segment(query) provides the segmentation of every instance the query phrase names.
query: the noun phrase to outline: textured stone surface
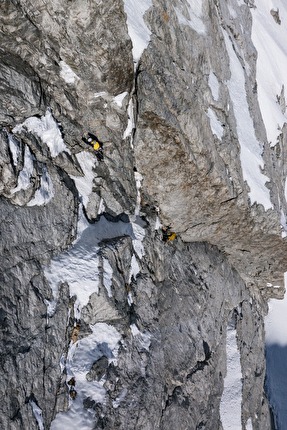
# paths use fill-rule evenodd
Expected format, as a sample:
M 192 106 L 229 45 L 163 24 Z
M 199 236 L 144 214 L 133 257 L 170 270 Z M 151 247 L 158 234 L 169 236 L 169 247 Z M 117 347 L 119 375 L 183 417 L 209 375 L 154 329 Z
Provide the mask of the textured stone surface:
M 247 98 L 257 137 L 267 143 L 255 91 L 255 67 L 256 53 L 251 42 L 251 16 L 248 8 L 232 5 L 238 14 L 236 18 L 229 18 L 226 2 L 204 2 L 203 15 L 204 34 L 198 34 L 187 25 L 179 25 L 174 7 L 180 7 L 176 1 L 165 9 L 165 2 L 157 1 L 147 16 L 154 36 L 142 57 L 137 76 L 138 122 L 134 141 L 138 168 L 144 177 L 143 186 L 156 200 L 165 223 L 170 225 L 187 241 L 205 240 L 218 246 L 229 256 L 230 260 L 247 282 L 263 288 L 269 283 L 282 286 L 285 262 L 286 244 L 280 237 L 280 211 L 276 204 L 284 189 L 285 177 L 275 172 L 276 161 L 266 146 L 265 159 L 265 169 L 270 181 L 272 202 L 277 210 L 265 212 L 262 205 L 254 204 L 251 209 L 248 197 L 248 189 L 238 164 L 239 156 L 239 145 L 234 114 L 226 83 L 230 77 L 229 59 L 223 37 L 223 30 L 228 35 L 240 60 L 250 72 L 245 72 Z M 209 105 L 213 108 L 224 129 L 222 140 L 213 135 L 207 113 Z M 209 72 L 214 72 L 219 82 L 219 99 L 214 101 L 208 82 Z
M 249 294 L 241 279 L 230 267 L 225 258 L 221 256 L 216 248 L 203 244 L 183 245 L 163 245 L 159 237 L 153 240 L 153 249 L 142 261 L 151 267 L 157 266 L 159 275 L 152 274 L 144 268 L 132 288 L 134 299 L 134 307 L 130 323 L 136 323 L 142 333 L 150 335 L 150 344 L 148 348 L 139 336 L 133 337 L 129 328 L 129 323 L 123 317 L 116 325 L 124 334 L 117 369 L 108 368 L 106 385 L 110 401 L 114 401 L 124 393 L 124 397 L 116 409 L 111 409 L 111 402 L 104 406 L 98 405 L 98 411 L 105 416 L 105 428 L 150 429 L 165 429 L 204 428 L 208 429 L 221 428 L 218 411 L 225 373 L 225 356 L 224 337 L 230 313 L 235 312 L 244 357 L 244 391 L 246 395 L 243 417 L 245 421 L 252 415 L 254 428 L 270 428 L 268 404 L 262 397 L 265 371 L 262 322 L 255 305 L 249 303 Z M 120 376 L 115 385 L 113 381 L 115 375 Z M 250 331 L 257 334 L 249 338 Z M 249 352 L 256 349 L 256 356 Z M 148 250 L 150 244 L 145 243 Z
M 234 106 L 227 87 L 230 76 L 230 66 L 223 35 L 224 29 L 245 71 L 245 91 L 256 135 L 261 142 L 267 142 L 257 99 L 255 76 L 256 52 L 251 42 L 251 2 L 204 1 L 199 32 L 179 22 L 177 11 L 189 22 L 188 2 L 155 0 L 145 16 L 152 37 L 135 70 L 123 1 L 5 0 L 0 3 L 0 128 L 1 306 L 1 382 L 0 427 L 5 430 L 42 429 L 32 410 L 33 404 L 41 408 L 45 430 L 55 425 L 59 412 L 69 411 L 75 402 L 69 392 L 74 385 L 67 365 L 72 348 L 91 335 L 93 324 L 105 324 L 114 327 L 121 337 L 116 361 L 104 340 L 97 349 L 86 373 L 87 384 L 102 383 L 106 401 L 96 401 L 88 394 L 84 396 L 81 410 L 94 417 L 91 429 L 170 430 L 192 429 L 221 430 L 220 405 L 226 371 L 226 329 L 231 318 L 235 323 L 242 370 L 242 429 L 250 418 L 254 430 L 267 430 L 272 427 L 264 391 L 265 366 L 263 318 L 267 309 L 267 297 L 281 295 L 283 290 L 265 286 L 267 282 L 282 286 L 287 241 L 281 238 L 280 209 L 287 210 L 284 194 L 286 146 L 286 126 L 275 148 L 264 147 L 265 174 L 271 179 L 268 185 L 274 209 L 265 211 L 262 205 L 250 204 L 248 186 L 243 178 Z M 97 286 L 76 319 L 75 302 L 66 279 L 61 279 L 54 313 L 47 310 L 55 298 L 44 272 L 54 258 L 69 250 L 81 231 L 83 222 L 89 222 L 91 234 L 100 236 L 86 258 L 94 268 Z M 43 138 L 26 128 L 13 128 L 32 116 L 40 118 L 50 111 L 60 128 L 67 149 L 54 156 Z M 103 144 L 104 161 L 97 161 L 92 149 L 81 140 L 85 131 L 93 132 Z M 158 214 L 163 225 L 170 225 L 178 235 L 174 242 L 163 243 L 160 229 L 156 228 Z M 54 190 L 46 193 L 44 204 L 30 205 L 41 188 L 45 175 L 50 178 Z M 211 105 L 223 128 L 222 140 L 212 132 L 207 112 Z M 96 230 L 102 212 L 114 227 L 114 236 Z M 219 94 L 216 100 L 208 83 L 210 71 L 218 78 Z M 144 231 L 143 253 L 134 231 Z M 136 169 L 143 177 L 139 196 Z M 91 190 L 81 196 L 80 181 Z M 81 153 L 91 162 L 90 167 L 80 162 Z M 236 19 L 229 16 L 228 5 L 236 10 Z M 284 90 L 279 103 L 284 106 Z M 79 281 L 86 275 L 79 270 Z

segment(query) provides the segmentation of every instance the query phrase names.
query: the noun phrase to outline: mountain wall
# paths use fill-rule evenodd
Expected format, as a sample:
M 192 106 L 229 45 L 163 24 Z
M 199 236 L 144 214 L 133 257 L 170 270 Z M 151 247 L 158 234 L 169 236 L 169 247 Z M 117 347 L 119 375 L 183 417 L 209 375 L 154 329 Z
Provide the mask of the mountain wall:
M 259 77 L 255 25 L 262 15 L 275 30 L 285 16 L 276 8 L 266 13 L 250 0 L 146 0 L 142 1 L 88 0 L 3 0 L 0 5 L 0 60 L 1 289 L 1 428 L 6 430 L 123 429 L 207 429 L 271 429 L 273 419 L 265 392 L 264 321 L 269 297 L 282 298 L 284 294 L 283 276 L 286 268 L 286 135 L 284 82 L 276 82 L 272 115 L 275 125 L 274 142 L 263 109 L 263 80 Z M 87 133 L 102 146 L 99 152 L 86 141 Z M 168 239 L 163 232 L 177 233 Z

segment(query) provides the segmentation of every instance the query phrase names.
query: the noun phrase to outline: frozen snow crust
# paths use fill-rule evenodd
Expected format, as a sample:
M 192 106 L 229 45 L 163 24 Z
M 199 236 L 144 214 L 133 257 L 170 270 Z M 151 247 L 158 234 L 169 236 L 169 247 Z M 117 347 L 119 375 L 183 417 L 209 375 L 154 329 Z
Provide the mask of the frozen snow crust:
M 83 213 L 81 212 L 78 226 L 79 235 L 75 242 L 69 250 L 54 258 L 49 266 L 45 268 L 45 276 L 49 281 L 53 292 L 54 300 L 48 304 L 48 313 L 50 316 L 54 313 L 59 292 L 59 286 L 66 282 L 69 286 L 71 297 L 76 297 L 74 308 L 74 316 L 76 320 L 80 320 L 82 308 L 88 304 L 90 296 L 94 293 L 98 293 L 99 289 L 99 260 L 100 242 L 104 240 L 113 239 L 125 236 L 129 236 L 134 244 L 135 252 L 139 252 L 138 258 L 142 258 L 142 247 L 141 242 L 145 234 L 143 228 L 135 223 L 126 223 L 121 221 L 115 222 L 108 221 L 103 214 L 95 224 L 90 224 L 86 221 Z M 107 263 L 103 263 L 103 268 L 104 284 L 108 289 L 110 286 L 107 276 L 111 267 Z M 133 255 L 131 262 L 131 272 L 135 278 L 139 271 L 139 267 L 136 259 Z M 136 271 L 134 267 L 138 268 Z

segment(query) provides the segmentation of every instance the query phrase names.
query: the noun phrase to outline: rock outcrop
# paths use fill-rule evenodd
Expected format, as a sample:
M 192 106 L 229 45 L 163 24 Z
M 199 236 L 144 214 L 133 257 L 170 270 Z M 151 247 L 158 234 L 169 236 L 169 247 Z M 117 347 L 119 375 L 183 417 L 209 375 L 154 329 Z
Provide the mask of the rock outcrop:
M 284 191 L 285 179 L 286 126 L 282 127 L 277 144 L 270 148 L 258 101 L 256 74 L 256 51 L 251 38 L 253 3 L 245 1 L 133 1 L 3 0 L 0 6 L 0 77 L 1 277 L 1 428 L 6 430 L 67 429 L 224 429 L 229 406 L 223 400 L 228 387 L 229 363 L 231 356 L 228 333 L 235 335 L 235 352 L 239 357 L 239 395 L 231 396 L 229 407 L 240 408 L 235 420 L 245 429 L 271 430 L 271 417 L 265 393 L 264 318 L 269 297 L 283 297 L 286 246 L 285 225 L 281 218 L 287 209 Z M 81 138 L 88 131 L 102 144 L 103 158 Z M 175 240 L 163 240 L 162 226 L 177 234 Z M 285 108 L 283 87 L 280 99 Z

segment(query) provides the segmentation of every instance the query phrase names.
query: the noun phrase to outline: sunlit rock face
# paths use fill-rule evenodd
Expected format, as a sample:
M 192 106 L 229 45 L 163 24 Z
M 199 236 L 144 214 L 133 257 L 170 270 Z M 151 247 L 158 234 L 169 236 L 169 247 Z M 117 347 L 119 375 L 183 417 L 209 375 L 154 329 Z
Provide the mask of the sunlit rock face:
M 258 104 L 256 73 L 256 52 L 251 41 L 252 16 L 249 8 L 236 2 L 202 2 L 202 7 L 193 8 L 174 2 L 169 7 L 162 2 L 156 2 L 156 6 L 148 12 L 148 19 L 152 32 L 151 42 L 142 56 L 137 75 L 138 121 L 135 138 L 135 149 L 138 166 L 144 177 L 143 185 L 156 199 L 166 223 L 172 225 L 185 241 L 206 240 L 218 246 L 228 254 L 231 261 L 246 281 L 260 287 L 268 282 L 283 286 L 282 267 L 285 271 L 285 244 L 281 237 L 280 212 L 285 204 L 284 190 L 285 178 L 268 144 Z M 277 149 L 283 145 L 278 142 Z M 269 252 L 272 246 L 272 258 Z
M 1 303 L 1 428 L 9 430 L 122 429 L 252 429 L 269 430 L 272 424 L 265 394 L 264 321 L 269 297 L 283 298 L 286 244 L 285 158 L 286 146 L 284 75 L 273 69 L 282 81 L 266 88 L 261 69 L 264 60 L 258 36 L 262 24 L 273 31 L 274 46 L 278 46 L 286 9 L 269 11 L 264 5 L 256 8 L 254 2 L 237 0 L 201 1 L 157 0 L 131 1 L 37 1 L 19 0 L 0 3 L 0 81 Z M 271 119 L 267 120 L 264 102 L 267 93 Z

